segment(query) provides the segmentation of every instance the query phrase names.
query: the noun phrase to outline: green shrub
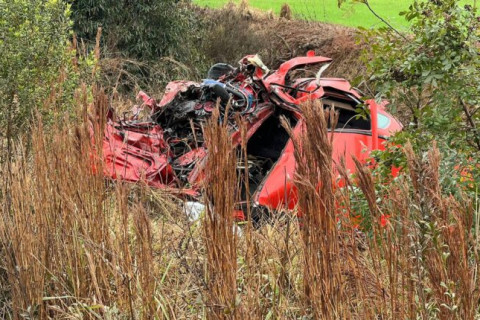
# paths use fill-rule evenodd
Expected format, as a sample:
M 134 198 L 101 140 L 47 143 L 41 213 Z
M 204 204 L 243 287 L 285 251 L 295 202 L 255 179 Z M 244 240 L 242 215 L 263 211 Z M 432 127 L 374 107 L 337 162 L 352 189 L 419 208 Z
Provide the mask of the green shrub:
M 183 1 L 173 0 L 143 0 L 139 1 L 119 0 L 101 0 L 97 1 L 83 0 L 71 0 L 72 8 L 72 16 L 74 23 L 74 29 L 78 36 L 94 44 L 94 42 L 98 27 L 103 27 L 103 43 L 107 49 L 118 55 L 144 60 L 150 60 L 165 56 L 181 57 L 183 55 L 189 55 L 190 48 L 186 44 L 194 32 L 194 16 Z
M 23 131 L 28 130 L 29 122 L 36 109 L 45 114 L 52 114 L 56 106 L 60 106 L 59 100 L 65 101 L 66 97 L 71 97 L 75 86 L 69 81 L 75 81 L 68 76 L 74 71 L 72 63 L 74 56 L 70 47 L 69 34 L 70 22 L 68 17 L 70 9 L 63 2 L 56 0 L 13 0 L 1 2 L 0 16 L 0 125 L 3 129 L 1 135 L 12 137 Z
M 168 0 L 143 0 L 139 1 L 117 0 L 101 0 L 97 1 L 83 0 L 66 0 L 71 3 L 73 24 L 73 30 L 89 51 L 94 48 L 98 27 L 102 28 L 101 46 L 102 50 L 101 73 L 103 84 L 107 87 L 122 93 L 128 93 L 139 88 L 154 93 L 173 79 L 186 78 L 199 80 L 207 68 L 205 61 L 198 45 L 205 31 L 197 13 L 188 1 Z
M 457 0 L 441 1 L 415 1 L 406 12 L 401 13 L 410 24 L 409 33 L 401 34 L 391 29 L 384 29 L 364 32 L 365 39 L 369 44 L 369 50 L 365 57 L 371 74 L 369 79 L 376 89 L 376 98 L 390 100 L 389 108 L 407 115 L 404 130 L 393 137 L 392 146 L 385 151 L 376 153 L 381 172 L 387 176 L 391 165 L 405 167 L 405 159 L 397 146 L 404 146 L 409 140 L 417 153 L 425 153 L 435 139 L 442 155 L 441 173 L 443 177 L 440 181 L 444 192 L 461 197 L 459 190 L 470 192 L 469 196 L 475 196 L 479 184 L 480 122 L 480 59 L 478 45 L 480 38 L 480 22 L 474 9 L 469 6 L 462 7 Z
M 432 139 L 438 140 L 440 145 L 444 144 L 452 146 L 469 155 L 473 152 L 480 152 L 480 137 L 478 129 L 480 122 L 480 113 L 476 112 L 480 103 L 480 92 L 478 84 L 480 80 L 479 31 L 479 21 L 474 10 L 470 6 L 461 7 L 458 1 L 449 0 L 441 2 L 431 1 L 421 2 L 415 1 L 406 12 L 401 13 L 410 23 L 409 33 L 403 36 L 388 29 L 370 32 L 365 32 L 365 39 L 369 42 L 370 53 L 367 57 L 371 73 L 371 79 L 378 91 L 377 98 L 387 98 L 391 103 L 391 108 L 402 108 L 410 114 L 409 124 L 403 138 L 414 138 L 418 147 L 428 148 Z

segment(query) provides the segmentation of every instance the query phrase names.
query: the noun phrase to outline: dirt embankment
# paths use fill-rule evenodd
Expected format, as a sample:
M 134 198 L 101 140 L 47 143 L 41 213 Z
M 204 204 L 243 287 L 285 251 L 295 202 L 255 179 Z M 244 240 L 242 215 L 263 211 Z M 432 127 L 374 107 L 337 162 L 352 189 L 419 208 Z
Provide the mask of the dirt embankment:
M 210 25 L 209 34 L 205 40 L 205 52 L 215 62 L 227 62 L 233 64 L 246 54 L 259 53 L 266 64 L 272 68 L 277 68 L 280 63 L 296 56 L 305 55 L 307 51 L 314 50 L 316 54 L 329 57 L 335 60 L 325 74 L 328 76 L 352 79 L 360 74 L 364 68 L 359 58 L 362 47 L 355 42 L 356 29 L 318 22 L 310 21 L 289 19 L 276 16 L 270 12 L 262 12 L 243 5 L 238 6 L 228 5 L 221 10 L 201 9 L 201 13 L 205 18 L 206 23 Z

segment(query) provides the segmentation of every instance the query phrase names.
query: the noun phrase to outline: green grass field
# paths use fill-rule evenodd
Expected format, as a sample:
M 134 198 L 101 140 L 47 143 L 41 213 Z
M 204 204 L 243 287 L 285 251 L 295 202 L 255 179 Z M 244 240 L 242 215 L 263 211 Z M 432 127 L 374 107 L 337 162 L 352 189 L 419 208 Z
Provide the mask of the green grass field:
M 283 3 L 288 3 L 293 11 L 293 14 L 306 19 L 332 23 L 355 27 L 363 27 L 368 28 L 381 26 L 382 22 L 378 19 L 370 12 L 365 4 L 348 2 L 344 4 L 339 9 L 336 0 L 248 0 L 250 6 L 264 10 L 272 10 L 278 14 Z M 403 17 L 399 16 L 399 12 L 407 10 L 413 0 L 369 0 L 370 5 L 375 12 L 394 26 L 400 29 L 405 28 L 407 24 Z M 198 5 L 218 8 L 226 4 L 229 0 L 194 0 Z M 474 1 L 464 1 L 468 3 Z M 234 1 L 238 4 L 239 0 Z

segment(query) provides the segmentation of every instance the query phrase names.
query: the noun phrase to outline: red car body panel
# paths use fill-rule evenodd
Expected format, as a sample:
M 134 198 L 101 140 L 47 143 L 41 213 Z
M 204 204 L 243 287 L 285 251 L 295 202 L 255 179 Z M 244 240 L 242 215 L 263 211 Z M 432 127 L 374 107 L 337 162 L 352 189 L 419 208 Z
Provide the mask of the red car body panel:
M 201 125 L 213 109 L 217 98 L 233 97 L 232 110 L 247 124 L 248 156 L 252 159 L 246 164 L 255 188 L 250 198 L 254 207 L 275 209 L 296 207 L 297 199 L 295 184 L 295 160 L 293 143 L 279 123 L 280 116 L 287 116 L 293 123 L 293 134 L 298 137 L 304 129 L 299 105 L 305 101 L 318 99 L 323 100 L 325 107 L 335 107 L 340 113 L 341 126 L 334 130 L 334 161 L 339 162 L 341 158 L 345 158 L 347 168 L 353 173 L 355 169 L 353 156 L 366 163 L 372 150 L 384 148 L 383 144 L 388 137 L 402 128 L 401 124 L 385 110 L 385 103 L 377 104 L 374 100 L 366 101 L 372 115 L 368 120 L 359 120 L 355 115 L 355 106 L 361 105 L 360 94 L 344 79 L 322 79 L 320 70 L 316 78 L 302 78 L 290 79 L 290 72 L 297 68 L 330 63 L 330 58 L 314 56 L 309 52 L 306 57 L 295 58 L 282 64 L 277 71 L 271 72 L 254 56 L 248 56 L 241 60 L 240 67 L 215 79 L 207 80 L 202 83 L 187 81 L 177 81 L 169 83 L 159 103 L 143 92 L 139 93 L 137 98 L 143 101 L 143 105 L 132 108 L 133 115 L 129 120 L 108 119 L 103 146 L 104 174 L 108 178 L 134 182 L 143 182 L 153 187 L 165 189 L 181 196 L 195 198 L 199 196 L 204 175 L 203 169 L 208 158 L 208 151 L 204 146 Z M 240 132 L 232 123 L 231 129 L 234 148 L 241 144 Z M 144 122 L 136 119 L 144 106 L 150 110 L 150 119 Z M 241 217 L 242 209 L 238 208 L 236 216 Z
M 295 169 L 296 163 L 294 155 L 294 149 L 292 141 L 289 141 L 276 165 L 270 172 L 264 181 L 264 185 L 256 195 L 254 199 L 255 204 L 273 209 L 282 208 L 286 208 L 293 209 L 297 201 L 296 189 L 294 184 L 295 178 Z M 361 133 L 352 132 L 344 131 L 334 133 L 333 142 L 334 147 L 333 152 L 333 162 L 339 165 L 342 158 L 345 160 L 346 168 L 352 172 L 355 172 L 355 164 L 353 160 L 354 157 L 362 162 L 366 162 L 370 155 L 372 140 L 372 136 Z M 299 122 L 294 130 L 294 136 L 300 136 L 302 123 Z M 380 139 L 379 148 L 384 149 L 383 143 L 387 140 Z

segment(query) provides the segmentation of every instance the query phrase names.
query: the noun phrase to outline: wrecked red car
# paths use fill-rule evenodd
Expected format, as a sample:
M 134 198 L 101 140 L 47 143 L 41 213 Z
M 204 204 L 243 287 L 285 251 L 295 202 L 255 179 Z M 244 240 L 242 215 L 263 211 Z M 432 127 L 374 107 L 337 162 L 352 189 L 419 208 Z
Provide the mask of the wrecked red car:
M 236 68 L 226 64 L 216 64 L 209 71 L 208 78 L 201 83 L 186 81 L 175 81 L 168 84 L 163 98 L 158 102 L 140 91 L 138 98 L 143 100 L 143 104 L 132 109 L 133 115 L 127 119 L 116 121 L 112 115 L 108 120 L 103 146 L 103 153 L 105 165 L 104 174 L 110 178 L 133 182 L 142 181 L 153 187 L 161 188 L 195 199 L 199 194 L 201 176 L 208 152 L 204 145 L 202 125 L 220 100 L 221 121 L 228 121 L 233 135 L 238 138 L 240 134 L 233 117 L 238 116 L 247 123 L 248 133 L 247 151 L 248 155 L 248 164 L 239 163 L 239 168 L 248 165 L 248 179 L 253 211 L 258 215 L 263 211 L 294 207 L 297 200 L 294 182 L 295 163 L 293 144 L 289 135 L 279 122 L 282 116 L 290 121 L 295 136 L 301 132 L 302 116 L 299 105 L 310 99 L 319 99 L 325 108 L 335 107 L 339 115 L 334 138 L 334 161 L 345 155 L 347 168 L 352 172 L 356 170 L 351 156 L 366 162 L 371 150 L 382 149 L 384 141 L 392 134 L 401 129 L 401 124 L 385 110 L 384 105 L 369 101 L 364 104 L 359 93 L 345 79 L 327 78 L 320 77 L 332 59 L 309 52 L 307 56 L 295 58 L 284 63 L 276 71 L 270 71 L 257 56 L 248 56 L 242 59 Z M 370 108 L 369 117 L 358 117 L 357 107 Z M 149 112 L 148 122 L 139 120 L 139 113 L 145 107 Z M 246 204 L 244 198 L 237 208 L 241 219 Z M 303 77 L 307 69 L 310 73 L 315 66 L 320 69 L 311 77 Z M 231 100 L 231 111 L 225 120 L 225 106 Z M 240 139 L 233 139 L 238 146 Z

